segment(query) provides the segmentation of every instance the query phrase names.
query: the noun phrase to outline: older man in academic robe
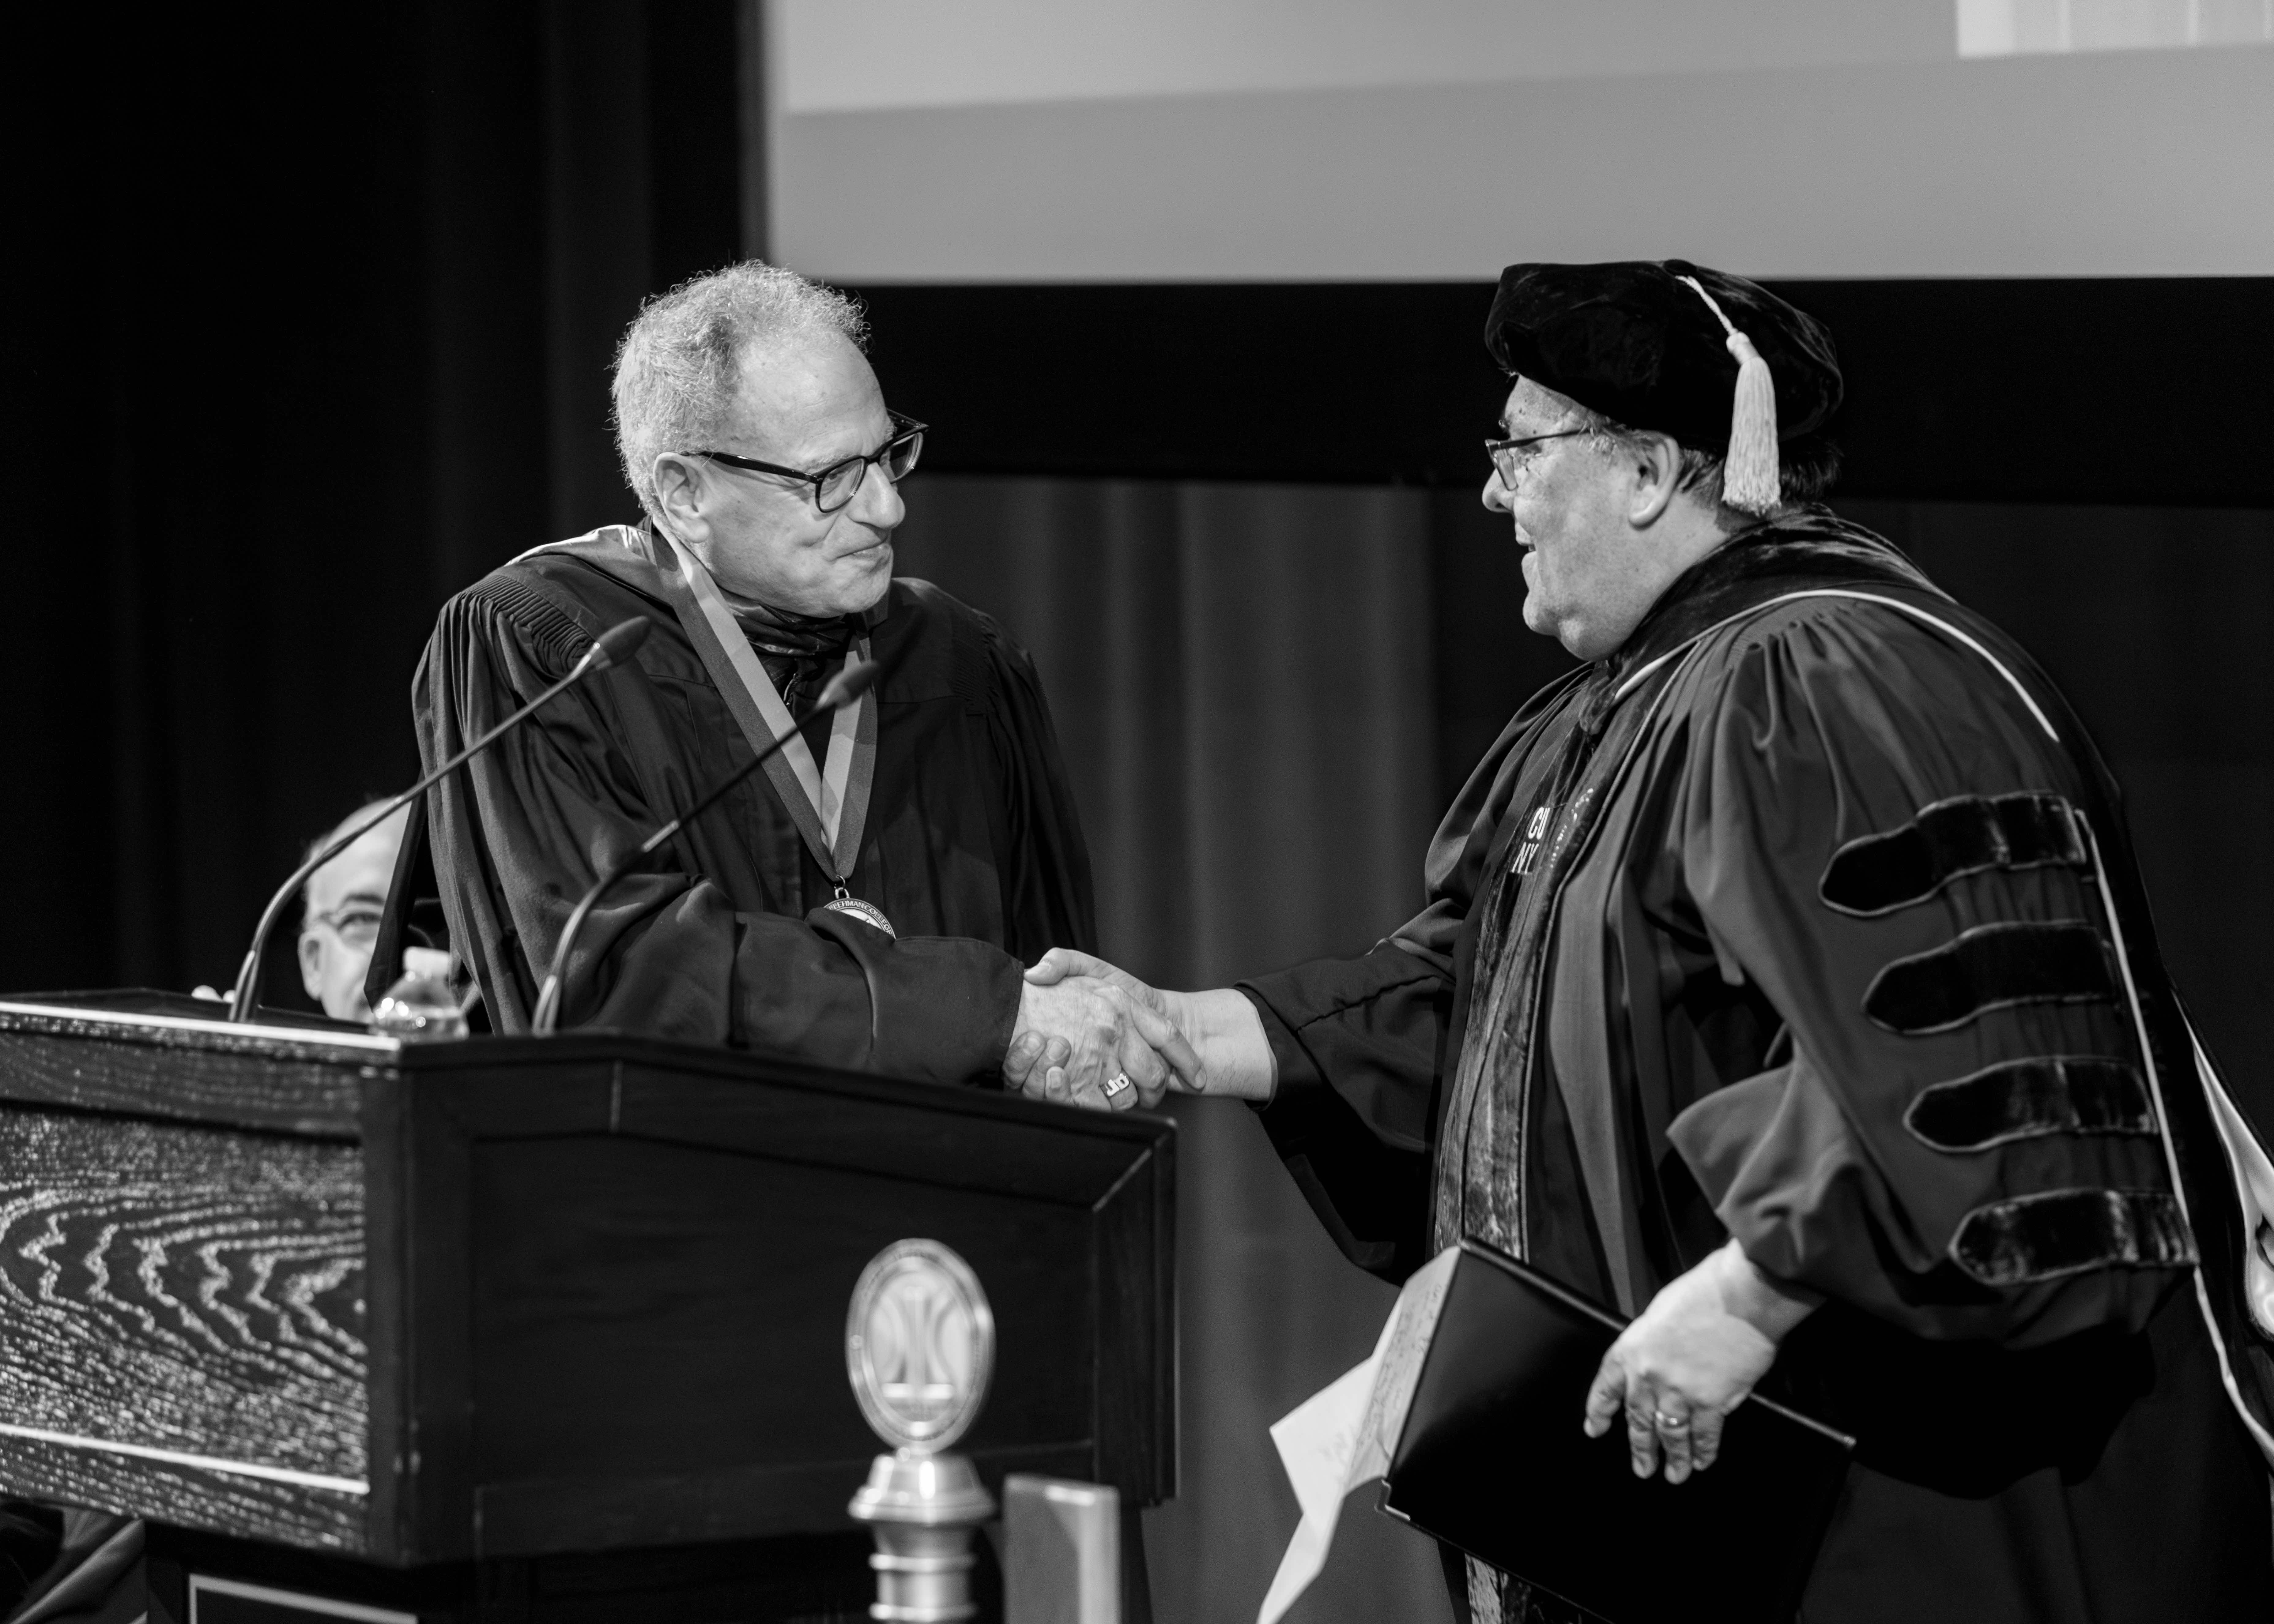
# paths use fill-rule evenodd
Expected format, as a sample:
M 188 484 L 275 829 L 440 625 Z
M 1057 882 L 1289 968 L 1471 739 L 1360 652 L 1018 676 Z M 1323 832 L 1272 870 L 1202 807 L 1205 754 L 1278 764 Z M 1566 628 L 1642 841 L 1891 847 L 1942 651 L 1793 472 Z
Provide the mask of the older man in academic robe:
M 1584 1407 L 1590 1432 L 1623 1428 L 1636 1471 L 1678 1482 L 1713 1465 L 1726 1415 L 1758 1385 L 1856 1436 L 1859 1447 L 1803 1600 L 1805 1620 L 2211 1620 L 2266 1616 L 2274 1601 L 2266 1462 L 2274 1453 L 2274 1272 L 2256 1249 L 2274 1169 L 2195 1040 L 2161 961 L 2112 781 L 2058 690 L 1998 628 L 1949 598 L 1886 542 L 1814 505 L 1835 464 L 1826 427 L 1841 392 L 1828 333 L 1788 303 L 1743 279 L 1673 262 L 1510 267 L 1492 312 L 1487 342 L 1513 378 L 1484 496 L 1524 549 L 1524 621 L 1586 663 L 1524 707 L 1459 795 L 1427 853 L 1427 907 L 1369 952 L 1192 995 L 1122 985 L 1175 1019 L 1199 1050 L 1197 1088 L 1252 1099 L 1304 1191 L 1352 1259 L 1393 1278 L 1464 1237 L 1506 1251 L 1634 1319 L 1604 1361 Z M 1517 1578 L 1449 1561 L 1456 1608 L 1480 1620 L 1565 1615 Z M 1600 1560 L 1647 1562 L 1653 1553 L 1606 1527 Z M 1096 961 L 1061 952 L 1030 974 L 1103 973 Z
M 616 1027 L 944 1082 L 994 1081 L 1015 1037 L 1065 1093 L 1063 1062 L 1076 1062 L 1097 1102 L 1126 1108 L 1163 1070 L 1138 1028 L 1174 1047 L 1175 1037 L 1110 986 L 1027 987 L 1020 967 L 1050 948 L 1092 945 L 1096 931 L 1088 859 L 1041 684 L 1029 658 L 993 620 L 925 582 L 894 578 L 892 534 L 906 512 L 897 484 L 917 462 L 924 426 L 890 410 L 862 350 L 863 319 L 847 297 L 755 261 L 700 278 L 649 303 L 623 338 L 614 383 L 620 455 L 645 516 L 524 553 L 454 598 L 444 608 L 413 687 L 421 756 L 431 767 L 556 680 L 607 627 L 644 613 L 655 627 L 633 659 L 583 685 L 443 783 L 429 799 L 433 857 L 451 936 L 504 1030 L 524 1030 L 573 906 L 597 875 L 778 738 L 794 734 L 781 753 L 600 898 L 564 967 L 561 1025 Z M 885 674 L 857 706 L 795 726 L 832 675 L 860 658 L 877 660 Z

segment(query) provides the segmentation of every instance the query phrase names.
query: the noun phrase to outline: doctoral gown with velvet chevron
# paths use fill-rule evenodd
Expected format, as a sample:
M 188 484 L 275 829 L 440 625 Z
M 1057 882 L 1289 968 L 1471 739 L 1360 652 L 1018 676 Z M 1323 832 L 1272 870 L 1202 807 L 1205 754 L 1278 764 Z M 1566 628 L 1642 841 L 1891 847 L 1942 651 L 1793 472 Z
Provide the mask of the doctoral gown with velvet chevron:
M 929 583 L 901 578 L 857 624 L 818 628 L 754 618 L 744 625 L 777 680 L 813 688 L 861 634 L 886 669 L 877 689 L 877 755 L 867 821 L 847 889 L 884 912 L 896 936 L 826 906 L 834 891 L 766 775 L 753 775 L 611 892 L 584 928 L 565 978 L 564 1025 L 610 1027 L 946 1082 L 996 1076 L 1015 1017 L 1021 968 L 1054 945 L 1091 948 L 1096 936 L 1088 863 L 1045 701 L 1030 660 L 991 620 Z M 750 750 L 659 583 L 659 545 L 647 527 L 614 527 L 523 555 L 446 605 L 413 685 L 421 756 L 431 767 L 563 675 L 601 631 L 636 613 L 650 616 L 653 629 L 629 661 L 566 694 L 429 796 L 433 858 L 452 942 L 473 967 L 498 1026 L 523 1030 L 568 913 L 598 872 L 750 758 Z
M 1858 1454 L 1804 1602 L 1808 1620 L 2208 1620 L 2264 1615 L 2274 1604 L 2263 1430 L 2274 1362 L 2246 1297 L 2250 1228 L 2213 1116 L 2220 1087 L 2162 967 L 2112 784 L 2058 690 L 1998 629 L 1947 598 L 1886 542 L 1813 508 L 1743 533 L 1676 583 L 1622 650 L 1544 690 L 1516 718 L 1456 801 L 1427 855 L 1427 908 L 1370 953 L 1244 982 L 1272 1041 L 1281 1081 L 1263 1119 L 1294 1177 L 1350 1257 L 1393 1279 L 1464 1235 L 1502 1247 L 1628 1314 L 1734 1235 L 1761 1267 L 1828 1298 L 1785 1344 L 1765 1388 L 1858 1436 Z M 1605 1560 L 1648 1560 L 1606 1529 Z

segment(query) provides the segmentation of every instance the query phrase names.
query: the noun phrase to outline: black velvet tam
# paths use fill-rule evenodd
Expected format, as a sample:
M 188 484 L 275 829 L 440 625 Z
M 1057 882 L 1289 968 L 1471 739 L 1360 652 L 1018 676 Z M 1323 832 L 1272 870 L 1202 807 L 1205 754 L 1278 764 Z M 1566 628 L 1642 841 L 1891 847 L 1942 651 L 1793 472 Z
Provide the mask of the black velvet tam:
M 1831 334 L 1824 324 L 1747 280 L 1677 260 L 1574 265 L 1536 263 L 1510 266 L 1503 272 L 1485 331 L 1486 346 L 1504 370 L 1541 385 L 1626 426 L 1667 432 L 1683 443 L 1719 453 L 1729 440 L 1739 362 L 1727 349 L 1725 330 L 1707 304 L 1678 276 L 1696 277 L 1766 361 L 1774 386 L 1779 440 L 1788 440 L 1821 430 L 1841 402 L 1842 386 Z

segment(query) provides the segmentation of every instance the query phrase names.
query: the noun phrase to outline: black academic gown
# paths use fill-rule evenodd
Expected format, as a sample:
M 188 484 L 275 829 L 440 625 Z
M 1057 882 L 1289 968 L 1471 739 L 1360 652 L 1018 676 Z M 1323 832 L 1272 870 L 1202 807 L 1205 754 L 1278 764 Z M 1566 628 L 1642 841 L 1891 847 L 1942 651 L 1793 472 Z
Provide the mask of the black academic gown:
M 997 1073 L 1015 1019 L 1021 967 L 1054 945 L 1092 949 L 1096 934 L 1088 859 L 1043 691 L 1028 657 L 989 619 L 925 582 L 900 579 L 864 620 L 873 657 L 885 663 L 870 809 L 847 889 L 886 914 L 898 938 L 825 905 L 835 893 L 765 774 L 755 774 L 611 893 L 584 925 L 565 977 L 564 1026 L 604 1026 L 947 1083 Z M 659 587 L 651 534 L 614 526 L 518 558 L 453 598 L 444 608 L 413 685 L 421 757 L 430 767 L 564 674 L 600 632 L 636 613 L 654 627 L 629 664 L 591 679 L 433 791 L 428 801 L 435 867 L 453 944 L 471 966 L 500 1027 L 523 1031 L 568 913 L 600 869 L 750 758 L 750 749 Z
M 1743 534 L 1675 584 L 1623 650 L 1543 691 L 1517 717 L 1458 798 L 1429 852 L 1429 907 L 1371 953 L 1246 982 L 1274 1047 L 1281 1083 L 1262 1119 L 1312 1203 L 1352 1259 L 1395 1280 L 1450 1239 L 1479 1236 L 1628 1313 L 1734 1235 L 1759 1266 L 1830 1299 L 1788 1340 L 1765 1387 L 1859 1436 L 1859 1453 L 1803 1605 L 1808 1620 L 2203 1620 L 2264 1615 L 2274 1601 L 2266 1468 L 2252 1432 L 2274 1418 L 2274 1360 L 2243 1297 L 2248 1233 L 2210 1100 L 2215 1085 L 2161 965 L 2112 782 L 2057 690 L 1997 628 L 1948 600 L 1884 542 L 1816 510 Z M 1607 1530 L 1605 1560 L 1648 1560 Z

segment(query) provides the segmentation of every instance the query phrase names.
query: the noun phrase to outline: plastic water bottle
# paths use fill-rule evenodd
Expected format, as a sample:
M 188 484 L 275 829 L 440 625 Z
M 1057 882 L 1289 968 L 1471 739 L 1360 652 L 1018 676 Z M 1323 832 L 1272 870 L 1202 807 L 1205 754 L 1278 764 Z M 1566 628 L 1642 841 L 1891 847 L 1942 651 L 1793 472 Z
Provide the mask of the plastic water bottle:
M 469 1029 L 464 1008 L 445 978 L 425 971 L 410 971 L 403 974 L 378 1002 L 370 1024 L 374 1032 L 406 1041 L 448 1041 L 466 1038 Z

